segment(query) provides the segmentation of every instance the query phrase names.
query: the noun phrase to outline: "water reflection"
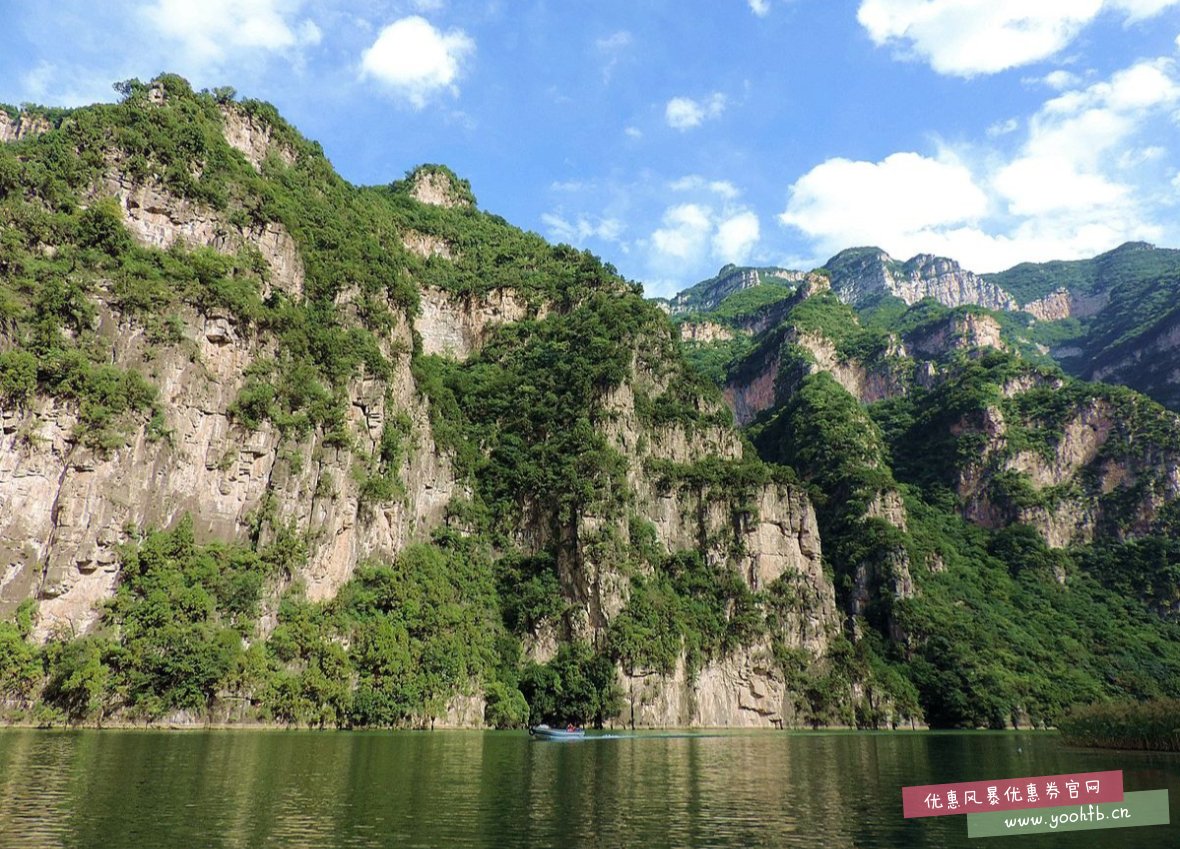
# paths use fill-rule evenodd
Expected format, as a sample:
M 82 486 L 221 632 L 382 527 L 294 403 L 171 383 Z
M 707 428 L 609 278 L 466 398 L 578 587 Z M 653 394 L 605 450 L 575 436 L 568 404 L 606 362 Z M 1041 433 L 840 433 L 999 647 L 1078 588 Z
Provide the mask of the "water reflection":
M 901 785 L 1123 768 L 1128 789 L 1171 788 L 1173 799 L 1180 797 L 1180 760 L 1178 756 L 1072 750 L 1045 734 L 759 734 L 694 737 L 642 736 L 568 744 L 531 742 L 525 735 L 504 733 L 98 732 L 0 731 L 0 847 L 275 847 L 821 847 L 967 847 L 963 817 L 905 821 L 901 816 Z M 1180 842 L 1180 827 L 1169 827 L 1075 834 L 1069 845 L 1151 847 Z M 1020 846 L 1063 846 L 1062 837 L 1049 835 L 1017 839 Z

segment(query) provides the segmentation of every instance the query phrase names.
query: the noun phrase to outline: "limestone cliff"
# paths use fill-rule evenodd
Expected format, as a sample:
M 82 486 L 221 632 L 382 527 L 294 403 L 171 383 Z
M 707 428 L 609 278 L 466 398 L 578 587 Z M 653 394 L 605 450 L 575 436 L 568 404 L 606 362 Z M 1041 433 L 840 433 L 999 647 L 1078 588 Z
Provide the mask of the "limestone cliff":
M 844 302 L 856 304 L 877 295 L 888 295 L 899 298 L 909 305 L 926 298 L 932 298 L 945 306 L 954 307 L 971 304 L 999 310 L 1011 310 L 1017 306 L 1014 298 L 1000 287 L 963 268 L 954 260 L 921 253 L 902 264 L 880 249 L 858 248 L 843 252 L 830 260 L 825 267 L 831 273 L 832 289 Z
M 602 426 L 610 442 L 625 459 L 633 516 L 650 525 L 660 545 L 668 552 L 700 551 L 706 559 L 736 570 L 753 590 L 762 590 L 781 580 L 789 583 L 798 602 L 782 621 L 777 639 L 818 659 L 840 628 L 833 584 L 823 570 L 820 537 L 814 510 L 803 490 L 784 484 L 770 483 L 747 486 L 701 483 L 676 473 L 704 460 L 739 461 L 744 448 L 731 427 L 720 424 L 690 429 L 678 424 L 652 424 L 637 411 L 636 394 L 655 395 L 668 390 L 666 379 L 634 362 L 634 378 L 603 396 L 600 406 Z M 686 672 L 683 655 L 672 675 L 632 670 L 619 673 L 626 705 L 617 722 L 641 726 L 770 727 L 793 721 L 793 711 L 787 708 L 790 685 L 765 642 L 712 659 L 692 674 Z M 579 604 L 571 628 L 584 639 L 597 640 L 628 601 L 629 579 L 622 569 L 618 541 L 627 537 L 629 518 L 590 514 L 580 515 L 568 536 L 570 550 L 559 565 L 566 594 Z M 531 643 L 534 657 L 543 661 L 556 647 L 551 635 L 537 634 Z M 535 547 L 549 541 L 543 537 L 528 540 Z
M 979 433 L 987 439 L 979 460 L 964 466 L 957 485 L 968 517 L 985 527 L 1000 528 L 1017 521 L 1035 527 L 1052 548 L 1090 542 L 1099 534 L 1136 535 L 1150 533 L 1164 508 L 1180 498 L 1180 450 L 1159 446 L 1144 453 L 1127 440 L 1135 425 L 1124 398 L 1112 400 L 1098 396 L 1074 404 L 1049 441 L 1036 449 L 1011 446 L 1011 424 L 998 407 L 989 407 L 980 421 L 963 420 L 960 432 Z M 1167 425 L 1176 428 L 1179 423 L 1172 419 Z
M 1064 288 L 1058 288 L 1047 295 L 1022 305 L 1020 309 L 1029 313 L 1040 321 L 1054 321 L 1069 318 L 1085 319 L 1096 315 L 1109 303 L 1110 293 L 1105 291 L 1089 295 L 1074 293 Z
M 821 371 L 827 372 L 852 395 L 863 403 L 874 403 L 906 392 L 906 375 L 909 369 L 904 360 L 905 348 L 895 341 L 891 342 L 884 356 L 868 363 L 841 354 L 831 340 L 819 333 L 789 326 L 776 342 L 804 357 L 801 368 L 789 374 L 780 374 L 782 358 L 778 352 L 758 351 L 749 360 L 753 367 L 738 370 L 725 385 L 724 394 L 739 424 L 748 424 L 760 413 L 782 402 L 797 382 L 807 375 Z
M 926 357 L 938 358 L 952 351 L 990 348 L 1003 351 L 1008 347 L 1003 340 L 999 323 L 990 316 L 972 313 L 953 315 L 944 320 L 921 328 L 907 337 L 908 347 L 916 354 Z
M 247 539 L 265 507 L 264 536 L 289 525 L 309 541 L 309 558 L 303 578 L 310 598 L 329 598 L 350 576 L 357 560 L 374 554 L 391 555 L 442 521 L 447 504 L 458 489 L 447 458 L 435 447 L 426 411 L 418 397 L 404 357 L 387 387 L 363 378 L 349 385 L 351 449 L 325 444 L 323 433 L 293 445 L 268 425 L 249 433 L 233 423 L 227 411 L 244 384 L 243 372 L 267 350 L 225 316 L 190 314 L 184 342 L 163 355 L 148 356 L 144 328 L 103 309 L 99 333 L 109 340 L 114 361 L 151 369 L 163 400 L 166 438 L 152 440 L 142 422 L 125 447 L 105 454 L 79 443 L 76 412 L 69 405 L 43 399 L 26 410 L 5 410 L 0 440 L 0 497 L 9 507 L 0 518 L 0 542 L 5 570 L 0 586 L 0 601 L 7 612 L 26 597 L 40 597 L 38 634 L 43 638 L 59 628 L 78 634 L 92 624 L 117 579 L 117 545 L 127 540 L 127 528 L 171 526 L 179 516 L 191 513 L 200 541 Z M 407 494 L 404 500 L 363 510 L 353 466 L 372 453 L 393 411 L 408 413 L 416 446 L 398 470 Z M 389 340 L 409 350 L 409 329 L 404 323 Z
M 40 135 L 52 128 L 45 116 L 23 112 L 14 117 L 4 110 L 0 108 L 0 143 L 12 142 Z
M 711 279 L 703 281 L 667 300 L 656 300 L 661 307 L 672 315 L 711 310 L 734 293 L 766 283 L 782 285 L 802 283 L 809 275 L 805 272 L 776 268 L 757 268 L 726 265 Z
M 493 330 L 501 324 L 529 319 L 541 319 L 550 311 L 546 305 L 534 306 L 511 289 L 496 289 L 483 296 L 458 296 L 434 287 L 425 287 L 422 291 L 420 310 L 414 321 L 414 330 L 421 337 L 423 353 L 444 355 L 461 361 L 466 359 L 486 342 Z

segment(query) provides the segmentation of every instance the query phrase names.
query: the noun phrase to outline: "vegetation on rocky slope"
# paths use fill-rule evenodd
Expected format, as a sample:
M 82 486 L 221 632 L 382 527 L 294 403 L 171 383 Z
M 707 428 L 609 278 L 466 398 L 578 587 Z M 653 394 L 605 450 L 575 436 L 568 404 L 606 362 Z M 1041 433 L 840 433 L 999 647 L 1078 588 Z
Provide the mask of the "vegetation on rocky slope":
M 427 166 L 386 187 L 352 187 L 266 103 L 235 103 L 226 91 L 194 93 L 182 79 L 168 75 L 150 84 L 125 83 L 122 103 L 44 113 L 55 130 L 0 148 L 0 406 L 23 415 L 51 400 L 77 410 L 76 442 L 110 453 L 136 434 L 168 441 L 165 403 L 153 381 L 153 352 L 184 350 L 192 315 L 227 315 L 261 350 L 228 412 L 238 435 L 272 425 L 289 445 L 351 446 L 349 389 L 362 379 L 384 386 L 408 366 L 432 436 L 459 479 L 444 523 L 388 556 L 364 559 L 331 600 L 310 601 L 300 585 L 309 539 L 259 506 L 252 538 L 202 544 L 189 521 L 165 530 L 134 528 L 120 552 L 118 585 L 93 630 L 31 642 L 37 604 L 25 603 L 0 628 L 0 701 L 11 715 L 51 722 L 190 716 L 351 727 L 428 724 L 466 696 L 479 699 L 486 723 L 503 728 L 537 720 L 603 722 L 619 713 L 619 674 L 691 675 L 752 645 L 765 645 L 796 706 L 795 722 L 876 725 L 913 719 L 941 726 L 1052 724 L 1077 700 L 1180 696 L 1177 552 L 1166 466 L 1180 451 L 1176 417 L 1130 390 L 1084 384 L 1011 350 L 981 352 L 960 326 L 996 317 L 983 310 L 881 300 L 856 312 L 828 292 L 762 283 L 719 300 L 704 317 L 735 328 L 777 317 L 781 324 L 686 353 L 666 315 L 595 256 L 527 234 L 476 207 L 471 189 L 442 166 Z M 669 551 L 637 509 L 637 475 L 664 493 L 680 488 L 724 498 L 724 519 L 736 529 L 755 517 L 754 496 L 767 487 L 806 488 L 818 515 L 824 562 L 841 613 L 820 657 L 785 638 L 785 623 L 811 612 L 816 601 L 787 574 L 760 587 L 732 566 L 740 554 L 701 536 L 695 548 Z M 257 250 L 146 246 L 130 235 L 108 181 L 114 174 L 216 212 L 231 235 L 280 225 L 294 240 L 303 269 L 301 292 L 281 288 Z M 497 289 L 517 292 L 536 317 L 498 327 L 464 360 L 396 342 L 429 288 L 469 304 Z M 396 504 L 406 496 L 398 471 L 422 438 L 408 409 L 391 409 L 376 445 L 351 472 L 367 510 Z M 714 383 L 757 375 L 777 361 L 774 399 L 740 440 Z M 1077 418 L 1101 409 L 1106 441 L 1053 486 L 1032 479 L 1034 461 L 1052 467 Z M 1093 538 L 1053 548 L 1030 522 L 1060 504 L 1086 504 Z M 802 343 L 820 339 L 837 363 L 889 374 L 883 398 L 863 403 Z M 224 139 L 225 110 L 270 128 L 271 150 L 256 168 Z M 584 558 L 621 585 L 618 609 L 590 619 L 579 585 Z M 142 361 L 112 361 L 110 335 L 125 325 L 142 329 L 151 343 Z M 643 457 L 639 443 L 673 431 L 690 447 L 687 461 Z M 629 449 L 608 435 L 622 413 L 607 400 L 626 389 L 638 426 Z M 453 205 L 422 203 L 414 193 L 423 174 L 449 185 Z M 707 442 L 719 430 L 745 455 L 713 456 Z M 538 663 L 541 635 L 556 639 Z M 433 248 L 410 250 L 407 233 Z

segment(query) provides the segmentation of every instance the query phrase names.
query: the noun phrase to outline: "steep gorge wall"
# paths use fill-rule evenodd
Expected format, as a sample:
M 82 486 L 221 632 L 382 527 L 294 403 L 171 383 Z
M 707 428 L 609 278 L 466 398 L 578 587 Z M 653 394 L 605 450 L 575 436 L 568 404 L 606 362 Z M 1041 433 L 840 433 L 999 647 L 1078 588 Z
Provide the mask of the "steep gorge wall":
M 395 366 L 388 383 L 356 378 L 347 386 L 351 447 L 325 443 L 321 433 L 299 440 L 286 439 L 267 422 L 253 432 L 233 423 L 228 411 L 244 385 L 249 365 L 274 351 L 226 313 L 186 313 L 181 343 L 161 349 L 148 343 L 145 326 L 114 311 L 99 298 L 97 335 L 109 346 L 111 362 L 141 371 L 159 390 L 165 437 L 152 440 L 146 421 L 134 427 L 126 446 L 106 453 L 85 446 L 76 430 L 78 421 L 73 405 L 40 398 L 28 409 L 5 409 L 0 428 L 0 528 L 0 612 L 7 612 L 26 597 L 40 598 L 37 636 L 42 639 L 58 629 L 80 634 L 98 618 L 97 605 L 111 594 L 117 578 L 117 549 L 133 527 L 171 527 L 184 513 L 192 516 L 199 541 L 242 540 L 258 530 L 264 543 L 277 527 L 290 527 L 308 540 L 309 556 L 303 578 L 310 599 L 330 598 L 351 575 L 357 560 L 376 554 L 391 555 L 441 522 L 450 499 L 459 489 L 448 458 L 434 444 L 427 410 L 410 374 L 411 329 L 402 316 L 383 343 Z M 297 299 L 302 293 L 303 266 L 295 243 L 280 224 L 238 228 L 212 210 L 174 196 L 157 184 L 136 182 L 113 167 L 93 195 L 116 197 L 129 232 L 142 244 L 162 249 L 178 244 L 233 253 L 247 246 L 257 249 L 269 267 L 269 282 Z M 398 413 L 410 418 L 412 447 L 396 471 L 407 493 L 403 499 L 380 505 L 363 505 L 354 469 L 375 453 L 387 421 Z
M 191 315 L 189 343 L 154 355 L 147 366 L 143 328 L 106 311 L 100 331 L 111 339 L 114 362 L 151 368 L 164 410 L 165 438 L 150 440 L 145 422 L 136 427 L 126 447 L 104 454 L 78 441 L 76 413 L 67 405 L 45 399 L 26 411 L 5 411 L 0 439 L 0 500 L 9 507 L 0 518 L 0 603 L 7 611 L 26 597 L 40 597 L 38 634 L 42 639 L 60 627 L 71 633 L 82 633 L 97 617 L 96 604 L 111 594 L 117 577 L 117 548 L 132 527 L 171 527 L 183 514 L 191 514 L 198 541 L 248 539 L 264 506 L 270 518 L 262 527 L 263 542 L 280 526 L 291 527 L 310 542 L 304 578 L 310 599 L 329 598 L 350 577 L 357 560 L 377 554 L 390 555 L 443 520 L 447 503 L 458 488 L 448 460 L 434 445 L 425 404 L 418 398 L 405 357 L 388 385 L 361 379 L 348 386 L 352 449 L 324 444 L 321 433 L 300 441 L 288 440 L 267 423 L 252 433 L 233 423 L 226 412 L 244 384 L 243 371 L 266 351 L 224 317 Z M 353 469 L 375 451 L 388 418 L 398 411 L 410 415 L 414 445 L 397 471 L 407 493 L 402 501 L 363 507 Z M 408 346 L 408 326 L 396 332 Z
M 777 580 L 788 581 L 797 600 L 777 636 L 786 645 L 820 657 L 840 627 L 833 583 L 824 571 L 818 525 L 814 509 L 803 490 L 774 482 L 748 488 L 661 480 L 649 472 L 652 460 L 687 466 L 708 458 L 739 461 L 744 448 L 733 429 L 720 425 L 688 431 L 683 425 L 648 425 L 635 411 L 635 391 L 657 393 L 665 389 L 657 377 L 638 369 L 634 387 L 625 383 L 603 400 L 610 417 L 605 429 L 609 440 L 627 458 L 627 476 L 636 512 L 655 529 L 658 540 L 670 552 L 699 549 L 710 562 L 724 563 L 736 570 L 753 590 L 764 589 Z M 793 698 L 767 637 L 722 657 L 711 659 L 692 675 L 686 670 L 683 656 L 671 676 L 637 670 L 619 674 L 626 705 L 617 722 L 642 726 L 772 727 L 793 721 Z M 621 610 L 621 599 L 609 600 L 602 606 Z

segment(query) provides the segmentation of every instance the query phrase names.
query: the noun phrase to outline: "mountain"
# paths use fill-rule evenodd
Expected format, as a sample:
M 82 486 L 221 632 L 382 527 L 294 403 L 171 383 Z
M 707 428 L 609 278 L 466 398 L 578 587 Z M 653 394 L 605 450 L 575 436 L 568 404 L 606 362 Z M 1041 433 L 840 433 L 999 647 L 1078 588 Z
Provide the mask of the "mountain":
M 833 292 L 863 315 L 883 310 L 894 315 L 926 298 L 950 308 L 974 304 L 1007 316 L 998 316 L 1010 346 L 1057 363 L 1071 376 L 1128 385 L 1175 409 L 1180 409 L 1180 367 L 1175 363 L 1180 337 L 1180 250 L 1158 248 L 1135 241 L 1088 260 L 1021 264 L 1003 272 L 979 275 L 962 268 L 955 260 L 923 254 L 901 263 L 876 247 L 852 248 L 838 254 L 812 273 L 827 276 Z M 801 272 L 779 272 L 780 278 L 727 266 L 718 274 L 661 303 L 679 322 L 700 323 L 693 316 L 715 313 L 728 296 L 748 288 L 770 298 L 766 285 L 796 285 L 808 275 Z M 727 310 L 742 309 L 741 303 L 732 301 Z
M 1132 389 L 1078 381 L 1046 357 L 1024 357 L 1028 324 L 1012 314 L 971 304 L 950 308 L 927 296 L 906 307 L 898 280 L 916 282 L 910 293 L 957 271 L 945 264 L 937 276 L 921 274 L 933 264 L 924 257 L 880 271 L 888 260 L 878 251 L 848 251 L 816 273 L 826 285 L 802 286 L 767 306 L 745 289 L 705 311 L 677 316 L 687 357 L 717 381 L 764 462 L 791 467 L 809 487 L 838 600 L 859 646 L 876 642 L 883 657 L 901 657 L 929 722 L 954 725 L 1018 723 L 1044 715 L 1045 703 L 1061 697 L 1024 677 L 1051 653 L 1094 638 L 1122 641 L 1135 631 L 1169 654 L 1180 609 L 1180 551 L 1174 541 L 1180 506 L 1180 417 Z M 1142 686 L 1142 674 L 1108 655 L 1120 685 Z M 1111 619 L 1102 638 L 1082 625 L 1097 608 Z M 963 275 L 944 291 L 954 301 L 978 279 Z M 1087 693 L 1098 694 L 1086 673 L 1074 681 Z
M 877 248 L 855 248 L 840 252 L 822 267 L 830 276 L 832 289 L 844 302 L 858 305 L 888 297 L 897 298 L 909 306 L 925 298 L 931 298 L 947 306 L 975 304 L 998 310 L 1016 309 L 1017 301 L 999 286 L 963 269 L 954 260 L 921 254 L 901 264 Z
M 665 315 L 592 255 L 542 241 L 479 209 L 469 186 L 443 166 L 423 166 L 388 186 L 354 187 L 336 176 L 317 145 L 304 139 L 266 104 L 196 91 L 176 76 L 128 83 L 123 103 L 17 116 L 16 125 L 35 128 L 0 148 L 0 564 L 0 695 L 14 715 L 41 721 L 259 720 L 324 725 L 516 725 L 533 720 L 742 726 L 802 721 L 810 710 L 799 681 L 788 681 L 776 656 L 789 651 L 823 671 L 841 630 L 810 500 L 788 471 L 763 464 L 749 452 L 717 390 L 688 369 Z
M 774 267 L 761 268 L 743 267 L 728 264 L 720 269 L 717 275 L 701 282 L 679 293 L 671 299 L 655 299 L 656 303 L 672 315 L 712 309 L 729 296 L 746 289 L 767 285 L 781 287 L 800 282 L 806 277 L 806 273 Z
M 1002 726 L 1051 723 L 1075 700 L 1178 693 L 1180 650 L 1176 581 L 1177 418 L 1135 391 L 1081 383 L 1009 342 L 1029 327 L 978 307 L 914 303 L 878 290 L 858 311 L 843 301 L 862 255 L 811 273 L 729 268 L 685 298 L 654 305 L 594 255 L 544 241 L 479 208 L 471 186 L 443 165 L 421 165 L 386 186 L 353 187 L 270 106 L 169 76 L 120 84 L 122 102 L 70 110 L 0 111 L 0 573 L 0 713 L 26 722 L 265 722 L 327 726 L 518 726 L 528 721 L 760 727 L 808 724 Z M 922 259 L 873 278 L 904 293 L 961 292 L 977 283 L 938 261 Z

